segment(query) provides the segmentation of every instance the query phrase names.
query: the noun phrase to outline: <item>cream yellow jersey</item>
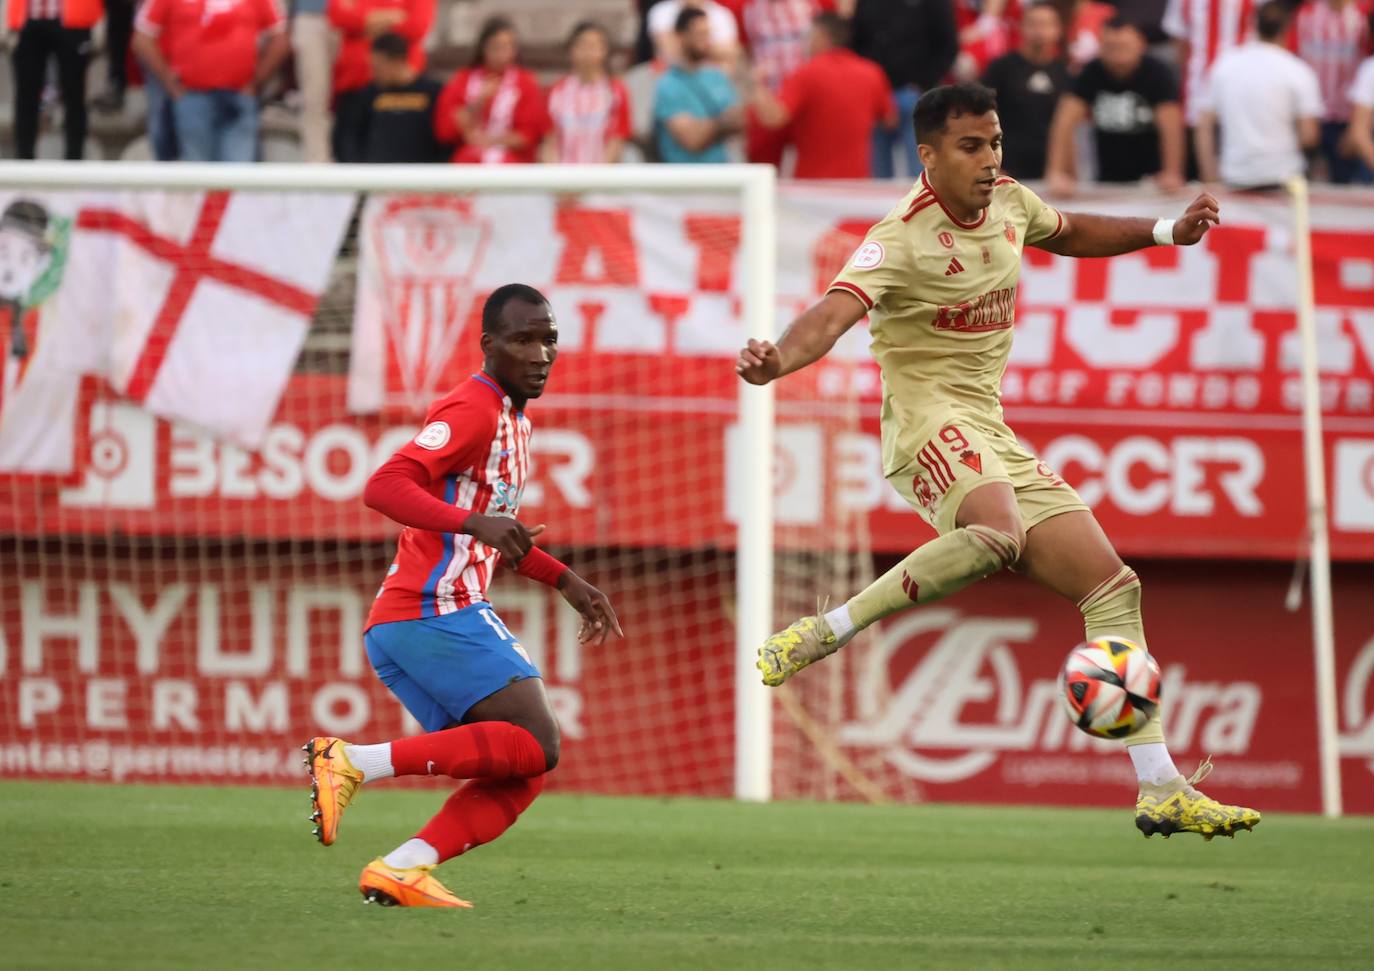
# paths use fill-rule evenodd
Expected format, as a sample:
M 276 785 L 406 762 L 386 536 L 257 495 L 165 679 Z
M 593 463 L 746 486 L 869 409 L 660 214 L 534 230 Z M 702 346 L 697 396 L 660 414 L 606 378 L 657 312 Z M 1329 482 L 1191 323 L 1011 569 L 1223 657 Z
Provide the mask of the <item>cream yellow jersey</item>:
M 868 232 L 866 239 L 828 289 L 850 292 L 868 309 L 872 353 L 880 367 L 883 383 L 882 423 L 885 475 L 907 466 L 922 443 L 913 438 L 942 414 L 954 412 L 1001 419 L 1000 382 L 1009 356 L 1023 246 L 1055 237 L 1063 228 L 1063 216 L 1009 176 L 997 179 L 990 204 L 972 224 L 959 221 L 937 196 L 923 173 L 909 194 Z

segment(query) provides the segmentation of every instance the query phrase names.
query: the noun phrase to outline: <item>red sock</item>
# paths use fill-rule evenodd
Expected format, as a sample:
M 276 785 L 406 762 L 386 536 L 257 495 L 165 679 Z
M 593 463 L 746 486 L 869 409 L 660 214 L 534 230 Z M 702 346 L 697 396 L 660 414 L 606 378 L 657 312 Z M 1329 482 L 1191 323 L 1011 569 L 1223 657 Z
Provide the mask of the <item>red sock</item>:
M 522 727 L 506 722 L 478 722 L 432 733 L 395 740 L 391 744 L 391 759 L 396 775 L 447 775 L 460 779 L 499 779 L 536 776 L 545 773 L 547 766 L 545 753 L 532 734 Z
M 468 782 L 448 798 L 439 812 L 416 834 L 416 838 L 424 840 L 438 852 L 440 862 L 460 855 L 477 846 L 493 841 L 508 829 L 543 790 L 545 775 L 528 778 L 481 779 Z

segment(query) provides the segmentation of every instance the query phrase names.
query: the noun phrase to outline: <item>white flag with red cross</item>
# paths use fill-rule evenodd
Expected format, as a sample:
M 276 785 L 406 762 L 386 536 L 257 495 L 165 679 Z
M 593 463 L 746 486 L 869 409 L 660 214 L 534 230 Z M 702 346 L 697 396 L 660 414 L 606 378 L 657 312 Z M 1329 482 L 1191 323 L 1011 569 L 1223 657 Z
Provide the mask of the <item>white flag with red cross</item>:
M 7 303 L 9 319 L 28 321 L 27 337 L 16 324 L 6 348 L 4 389 L 0 393 L 0 471 L 68 475 L 76 468 L 73 453 L 81 378 L 89 374 L 103 379 L 114 391 L 160 416 L 192 423 L 246 448 L 257 447 L 275 412 L 326 284 L 355 202 L 351 193 L 249 193 L 213 191 L 81 193 L 74 205 L 70 195 L 0 199 L 0 289 L 4 289 L 9 258 L 32 277 L 31 262 L 60 277 L 45 290 L 34 283 Z M 16 272 L 12 292 L 22 290 L 28 277 Z

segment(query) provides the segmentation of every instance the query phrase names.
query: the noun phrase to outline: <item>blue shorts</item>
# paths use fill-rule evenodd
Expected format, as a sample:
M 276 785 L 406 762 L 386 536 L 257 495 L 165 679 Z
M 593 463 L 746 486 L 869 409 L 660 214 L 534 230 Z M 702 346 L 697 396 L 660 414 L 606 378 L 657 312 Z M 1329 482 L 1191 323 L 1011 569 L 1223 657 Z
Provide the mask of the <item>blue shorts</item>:
M 369 660 L 382 682 L 391 690 L 428 733 L 462 721 L 470 707 L 512 683 L 541 675 L 489 604 L 485 601 L 442 616 L 378 624 L 367 630 L 364 639 Z

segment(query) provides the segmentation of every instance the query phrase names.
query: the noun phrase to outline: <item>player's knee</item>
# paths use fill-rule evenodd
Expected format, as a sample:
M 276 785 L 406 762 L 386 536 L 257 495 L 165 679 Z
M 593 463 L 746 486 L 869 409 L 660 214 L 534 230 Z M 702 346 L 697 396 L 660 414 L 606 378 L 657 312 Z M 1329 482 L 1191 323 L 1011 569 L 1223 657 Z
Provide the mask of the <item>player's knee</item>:
M 546 773 L 554 770 L 559 762 L 561 746 L 561 738 L 558 730 L 555 725 L 549 738 L 539 740 L 545 755 Z
M 998 517 L 989 522 L 972 523 L 964 528 L 976 535 L 980 542 L 996 556 L 1002 568 L 1009 568 L 1018 561 L 1024 548 L 1026 537 L 1025 529 L 1018 516 L 1014 518 L 1006 518 Z
M 556 722 L 551 718 L 547 720 L 540 719 L 537 724 L 531 724 L 523 725 L 530 733 L 543 751 L 546 772 L 552 771 L 558 765 L 561 749 L 561 733 Z

